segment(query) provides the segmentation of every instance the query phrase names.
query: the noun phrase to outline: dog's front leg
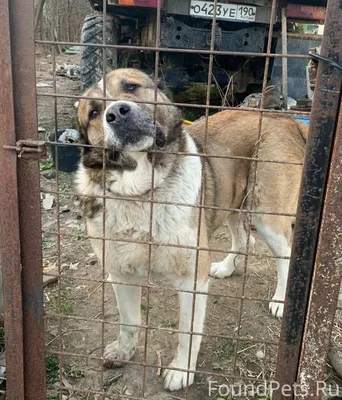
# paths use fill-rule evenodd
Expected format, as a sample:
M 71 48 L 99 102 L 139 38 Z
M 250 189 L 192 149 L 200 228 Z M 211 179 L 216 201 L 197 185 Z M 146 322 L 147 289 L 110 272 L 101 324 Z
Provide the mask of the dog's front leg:
M 117 284 L 113 284 L 114 291 L 116 296 L 118 309 L 120 314 L 120 333 L 118 339 L 106 347 L 104 353 L 104 365 L 107 367 L 120 367 L 125 361 L 129 361 L 133 356 L 136 350 L 138 337 L 138 327 L 141 323 L 141 287 Z
M 169 366 L 170 369 L 165 370 L 164 374 L 165 382 L 165 388 L 171 391 L 182 389 L 192 384 L 194 380 L 194 373 L 184 371 L 172 370 L 172 368 L 187 370 L 195 370 L 196 368 L 198 354 L 200 347 L 202 336 L 195 333 L 203 333 L 207 299 L 207 295 L 179 292 L 180 312 L 179 328 L 180 332 L 190 332 L 191 330 L 196 334 L 184 333 L 178 333 L 179 342 L 175 358 Z M 177 288 L 180 290 L 193 290 L 194 284 L 193 280 L 188 279 Z M 196 291 L 207 292 L 208 288 L 208 280 L 204 281 L 198 279 Z M 195 308 L 193 313 L 193 305 L 195 301 Z M 192 350 L 189 351 L 190 345 Z M 193 326 L 192 323 L 192 316 L 193 318 Z
M 179 342 L 175 358 L 164 373 L 165 383 L 165 388 L 171 391 L 178 390 L 192 384 L 194 380 L 194 373 L 192 372 L 171 370 L 177 368 L 185 370 L 196 370 L 197 359 L 202 339 L 202 335 L 204 328 L 204 323 L 206 311 L 207 298 L 206 294 L 189 293 L 181 291 L 193 291 L 195 279 L 197 280 L 196 287 L 196 292 L 202 292 L 207 293 L 209 284 L 209 277 L 210 259 L 208 251 L 200 251 L 198 255 L 198 265 L 197 272 L 195 275 L 196 263 L 194 253 L 188 254 L 189 275 L 176 281 L 176 286 L 179 290 L 180 314 L 179 328 L 180 332 L 190 332 L 188 333 L 179 333 Z M 204 211 L 201 219 L 200 242 L 200 246 L 204 247 L 208 247 L 208 241 Z M 192 330 L 193 334 L 189 334 Z

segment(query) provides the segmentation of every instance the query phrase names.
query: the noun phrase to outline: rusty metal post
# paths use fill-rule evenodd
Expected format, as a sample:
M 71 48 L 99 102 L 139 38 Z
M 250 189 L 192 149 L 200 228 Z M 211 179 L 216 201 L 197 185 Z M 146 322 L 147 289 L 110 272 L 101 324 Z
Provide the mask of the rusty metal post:
M 21 159 L 18 163 L 18 194 L 22 275 L 24 359 L 25 400 L 46 400 L 45 375 L 45 360 L 43 304 L 42 265 L 41 226 L 39 183 L 40 175 L 37 161 Z M 15 131 L 17 140 L 24 139 L 37 139 L 36 83 L 35 68 L 34 16 L 33 0 L 10 0 L 9 5 L 12 62 Z
M 24 370 L 23 347 L 23 326 L 21 280 L 21 271 L 19 225 L 17 181 L 17 157 L 15 152 L 10 152 L 2 147 L 11 143 L 15 143 L 14 116 L 12 85 L 11 60 L 9 28 L 8 0 L 0 0 L 0 45 L 2 53 L 0 59 L 0 107 L 1 111 L 0 116 L 0 235 L 0 262 L 2 266 L 3 282 L 4 317 L 6 357 L 6 386 L 7 398 L 19 400 L 24 399 Z
M 312 277 L 320 224 L 324 201 L 324 197 L 335 130 L 337 122 L 341 95 L 342 73 L 325 62 L 320 61 L 311 117 L 311 122 L 304 164 L 302 181 L 293 242 L 287 293 L 279 347 L 276 374 L 276 379 L 281 385 L 296 383 L 304 327 Z M 342 63 L 342 49 L 341 45 L 342 37 L 341 25 L 342 13 L 340 0 L 329 0 L 327 10 L 326 27 L 322 45 L 322 55 L 340 64 Z M 285 399 L 280 390 L 274 394 L 274 400 Z
M 287 110 L 288 102 L 288 62 L 287 57 L 283 57 L 282 60 L 282 90 L 285 107 L 286 111 Z M 283 55 L 287 55 L 288 51 L 287 36 L 287 11 L 286 7 L 282 7 L 281 10 L 281 19 L 282 33 L 281 37 L 282 41 L 282 53 Z
M 311 294 L 304 337 L 298 377 L 298 383 L 309 391 L 307 395 L 302 394 L 297 396 L 298 400 L 309 397 L 314 400 L 320 400 L 322 396 L 323 382 L 326 378 L 326 362 L 338 299 L 341 280 L 340 268 L 342 263 L 342 211 L 341 207 L 342 201 L 342 113 L 340 113 L 332 157 L 324 209 L 315 263 L 315 267 L 311 290 Z M 320 381 L 320 386 L 316 383 Z

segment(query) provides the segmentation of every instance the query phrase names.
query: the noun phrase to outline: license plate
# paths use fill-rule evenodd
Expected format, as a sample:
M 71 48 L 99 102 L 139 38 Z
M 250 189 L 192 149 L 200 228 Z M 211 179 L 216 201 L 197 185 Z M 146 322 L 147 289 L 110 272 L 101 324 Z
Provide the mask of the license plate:
M 247 5 L 239 4 L 231 4 L 217 3 L 216 10 L 216 19 L 230 20 L 255 21 L 256 15 L 256 7 Z M 207 17 L 212 18 L 214 14 L 214 3 L 200 0 L 191 0 L 190 9 L 190 15 L 196 17 Z

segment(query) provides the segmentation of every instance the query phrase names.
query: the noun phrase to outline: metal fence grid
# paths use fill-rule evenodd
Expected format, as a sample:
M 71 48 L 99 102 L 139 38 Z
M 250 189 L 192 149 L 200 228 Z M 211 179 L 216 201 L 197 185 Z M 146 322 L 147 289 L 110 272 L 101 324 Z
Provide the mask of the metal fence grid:
M 340 215 L 335 212 L 339 199 L 335 194 L 341 181 L 328 171 L 339 171 L 341 157 L 340 124 L 336 124 L 340 102 L 341 74 L 326 63 L 320 63 L 311 120 L 297 220 L 294 236 L 287 297 L 282 324 L 274 319 L 267 334 L 261 329 L 262 323 L 270 324 L 271 318 L 266 315 L 271 295 L 259 296 L 250 289 L 250 259 L 268 263 L 289 257 L 271 255 L 267 250 L 254 252 L 250 244 L 253 215 L 267 215 L 293 218 L 296 214 L 252 209 L 259 163 L 285 164 L 302 168 L 302 163 L 279 159 L 259 159 L 258 149 L 262 134 L 263 117 L 269 113 L 284 113 L 280 111 L 263 109 L 271 58 L 310 58 L 306 55 L 288 54 L 283 46 L 283 54 L 272 54 L 273 22 L 269 27 L 265 53 L 243 53 L 244 56 L 265 58 L 260 108 L 247 110 L 211 104 L 211 89 L 213 82 L 213 67 L 216 55 L 234 56 L 242 53 L 215 50 L 215 36 L 217 0 L 214 0 L 214 12 L 211 31 L 210 50 L 162 48 L 160 44 L 161 0 L 157 0 L 157 36 L 154 46 L 108 45 L 104 26 L 102 45 L 92 45 L 103 49 L 103 73 L 106 73 L 107 48 L 149 51 L 154 53 L 154 101 L 140 103 L 157 105 L 174 105 L 203 111 L 205 118 L 204 145 L 200 153 L 168 153 L 201 158 L 202 164 L 200 204 L 190 204 L 159 200 L 154 197 L 155 158 L 161 151 L 153 147 L 151 189 L 149 198 L 113 196 L 105 190 L 106 148 L 102 146 L 77 145 L 81 148 L 97 148 L 103 153 L 103 193 L 89 198 L 102 201 L 103 209 L 103 230 L 101 236 L 92 236 L 79 229 L 80 219 L 69 226 L 63 223 L 65 207 L 77 193 L 58 168 L 60 145 L 56 139 L 59 129 L 58 102 L 62 99 L 79 100 L 83 98 L 102 101 L 117 100 L 106 97 L 89 97 L 58 92 L 56 71 L 58 46 L 83 45 L 79 43 L 37 40 L 36 44 L 51 48 L 52 92 L 37 91 L 38 101 L 51 101 L 56 141 L 44 141 L 55 148 L 55 180 L 39 182 L 38 166 L 18 161 L 18 183 L 13 175 L 11 186 L 18 187 L 18 198 L 12 198 L 11 203 L 16 214 L 11 219 L 12 225 L 4 236 L 17 233 L 16 249 L 21 248 L 21 255 L 9 253 L 8 243 L 3 242 L 4 252 L 12 261 L 2 259 L 4 270 L 6 342 L 7 353 L 22 354 L 16 374 L 12 375 L 11 365 L 15 362 L 8 359 L 8 386 L 18 394 L 14 398 L 37 399 L 49 398 L 122 399 L 164 399 L 210 399 L 208 392 L 209 379 L 231 384 L 238 383 L 256 384 L 276 380 L 283 384 L 302 379 L 300 383 L 313 384 L 318 376 L 312 366 L 325 364 L 340 284 L 337 255 L 341 248 L 331 254 L 326 237 L 330 232 L 332 242 L 339 246 Z M 171 287 L 163 281 L 156 283 L 151 277 L 151 259 L 154 246 L 179 248 L 196 251 L 196 278 L 201 254 L 211 252 L 222 256 L 230 253 L 244 256 L 243 271 L 235 287 L 229 280 L 213 282 L 208 292 L 198 290 L 195 278 L 193 288 L 184 291 L 193 295 L 190 330 L 183 331 L 176 328 L 173 295 L 184 290 Z M 115 241 L 106 230 L 106 203 L 111 200 L 148 203 L 150 213 L 148 238 L 143 241 L 128 239 L 123 242 L 148 245 L 149 265 L 146 282 L 142 284 L 109 280 L 106 271 L 105 250 Z M 12 65 L 25 65 L 13 71 L 14 108 L 12 118 L 18 139 L 35 138 L 37 129 L 34 78 L 34 69 L 28 73 L 27 69 L 34 66 L 34 42 L 31 30 L 33 23 L 32 0 L 13 1 L 8 8 L 7 1 L 1 0 L 0 16 L 9 21 L 12 31 L 3 47 L 12 49 Z M 107 285 L 114 284 L 126 286 L 140 286 L 143 290 L 142 312 L 144 316 L 140 325 L 123 324 L 140 329 L 139 346 L 136 357 L 125 363 L 124 372 L 109 372 L 103 367 L 104 350 L 112 331 L 123 325 L 112 313 L 114 304 Z M 158 101 L 158 82 L 161 52 L 194 53 L 209 57 L 205 105 Z M 209 157 L 224 159 L 245 159 L 254 165 L 249 208 L 221 208 L 204 204 L 204 184 L 205 166 Z M 254 157 L 207 155 L 208 119 L 211 111 L 227 110 L 258 113 L 258 138 Z M 176 393 L 151 392 L 151 385 L 161 384 L 163 378 L 151 378 L 167 367 L 175 333 L 184 333 L 190 336 L 190 348 L 195 335 L 205 338 L 196 369 L 190 369 L 190 350 L 188 355 L 187 380 L 190 372 L 196 372 L 196 384 Z M 197 240 L 195 246 L 155 242 L 152 231 L 155 206 L 160 204 L 198 209 Z M 204 245 L 200 241 L 203 215 L 208 210 L 239 212 L 247 222 L 246 251 L 229 251 L 220 245 Z M 328 6 L 322 54 L 341 63 L 342 53 L 337 45 L 341 36 L 339 0 L 330 0 Z M 90 252 L 86 239 L 102 240 L 101 268 L 87 265 L 86 274 L 82 274 L 81 265 L 89 261 L 82 258 L 69 259 L 74 249 Z M 212 313 L 208 314 L 207 330 L 202 334 L 194 330 L 195 301 L 199 295 L 208 296 Z M 332 296 L 328 307 L 329 324 L 316 347 L 320 356 L 313 358 L 309 340 L 317 340 L 318 327 L 322 327 L 323 320 L 320 313 L 323 286 Z M 45 340 L 44 338 L 41 275 L 41 261 L 47 257 L 53 258 L 54 271 L 43 270 L 43 275 L 57 278 L 57 287 L 44 289 Z M 32 204 L 38 204 L 39 184 L 41 196 L 54 195 L 55 205 L 47 216 L 42 209 L 43 229 L 41 233 L 39 208 L 29 209 Z M 46 354 L 58 372 L 58 383 L 45 386 L 44 341 Z M 140 383 L 110 389 L 111 384 L 120 380 L 125 371 L 135 371 L 128 379 L 140 379 Z M 82 368 L 77 367 L 78 363 L 92 370 L 93 385 L 79 386 L 76 380 L 84 378 Z M 156 324 L 160 302 L 165 302 L 172 308 L 162 323 Z M 19 295 L 14 304 L 5 282 L 15 282 L 19 286 L 11 291 L 19 294 L 23 285 L 23 300 Z M 74 293 L 85 286 L 88 294 L 82 301 L 70 300 L 70 289 Z M 327 281 L 317 264 L 329 262 L 330 274 Z M 17 325 L 16 337 L 9 318 L 11 312 L 23 321 Z M 76 346 L 65 338 L 75 334 L 85 345 Z M 278 1 L 272 0 L 271 22 L 276 20 Z M 96 314 L 90 316 L 88 309 L 96 296 Z M 151 356 L 150 344 L 157 336 L 157 352 Z M 20 111 L 27 107 L 29 116 L 24 122 L 19 117 Z M 16 141 L 13 136 L 4 138 L 3 146 Z M 23 264 L 23 273 L 17 268 L 10 272 L 9 264 L 19 266 Z M 23 318 L 15 311 L 23 301 Z M 103 19 L 107 17 L 107 5 L 103 0 Z M 310 171 L 316 164 L 322 168 L 313 175 Z M 310 293 L 311 278 L 313 287 L 320 289 L 315 300 L 315 289 Z M 36 268 L 24 269 L 32 261 L 37 263 Z M 228 322 L 231 307 L 234 311 L 233 322 Z M 284 398 L 280 392 L 274 392 L 274 398 Z M 288 114 L 310 114 L 288 110 Z M 214 361 L 223 359 L 225 363 L 215 365 Z M 106 93 L 106 80 L 103 80 L 103 93 Z M 254 316 L 256 321 L 254 328 L 250 319 Z M 54 250 L 45 255 L 49 245 Z M 98 344 L 94 348 L 94 335 Z M 286 72 L 286 60 L 282 64 Z M 21 274 L 22 282 L 16 280 Z M 322 236 L 318 240 L 319 228 Z M 163 340 L 167 334 L 171 339 Z

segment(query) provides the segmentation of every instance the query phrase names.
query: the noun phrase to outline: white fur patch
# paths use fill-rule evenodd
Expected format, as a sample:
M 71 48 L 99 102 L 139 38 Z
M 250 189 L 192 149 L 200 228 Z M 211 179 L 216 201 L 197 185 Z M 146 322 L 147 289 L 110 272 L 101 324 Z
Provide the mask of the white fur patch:
M 289 259 L 276 259 L 278 280 L 275 293 L 269 305 L 270 312 L 275 316 L 280 318 L 283 316 L 284 304 L 276 301 L 277 300 L 284 302 L 285 300 L 289 268 Z M 283 235 L 275 233 L 270 227 L 260 222 L 260 219 L 254 215 L 252 220 L 257 229 L 272 251 L 274 255 L 281 257 L 289 257 L 291 253 L 291 248 L 286 237 Z
M 103 77 L 98 83 L 97 85 L 99 89 L 100 88 L 102 90 L 103 90 L 104 82 Z
M 100 90 L 104 91 L 104 79 L 102 78 L 97 84 L 97 86 Z M 104 97 L 109 98 L 111 98 L 112 97 L 108 91 L 106 86 L 106 92 Z
M 119 172 L 114 170 L 109 171 L 110 181 L 111 182 L 108 188 L 111 192 L 126 196 L 138 196 L 143 194 L 152 189 L 152 163 L 147 158 L 147 152 L 128 152 L 129 156 L 133 158 L 137 163 L 137 167 L 134 171 L 127 170 L 123 172 Z M 165 168 L 159 168 L 154 170 L 154 188 L 160 187 L 166 178 L 169 171 Z
M 147 264 L 147 246 L 131 243 L 124 243 L 125 238 L 145 241 L 149 239 L 151 203 L 147 202 L 131 201 L 116 199 L 106 199 L 106 237 L 123 240 L 123 242 L 109 242 L 106 246 L 106 264 L 111 274 L 115 277 L 117 268 L 120 273 L 136 272 Z M 166 168 L 156 168 L 154 175 L 154 200 L 189 204 L 193 205 L 198 203 L 201 181 L 201 161 L 199 156 L 181 156 L 177 165 L 177 173 L 170 174 Z M 153 240 L 158 242 L 196 246 L 197 210 L 191 207 L 179 206 L 164 204 L 153 204 L 152 231 Z M 115 171 L 107 171 L 107 186 L 110 190 L 105 192 L 108 197 L 118 195 L 137 197 L 151 190 L 152 174 L 152 165 L 147 159 L 146 153 L 130 153 L 139 164 L 134 171 L 126 171 L 122 173 Z M 168 273 L 168 265 L 174 267 L 169 270 L 178 269 L 178 273 L 185 273 L 186 265 L 189 261 L 189 255 L 184 250 L 168 247 L 154 247 L 155 255 L 152 262 L 159 273 Z M 78 187 L 81 195 L 103 195 L 103 190 L 99 184 L 90 180 L 85 168 L 81 166 L 78 173 Z M 102 224 L 102 213 L 100 212 L 93 218 L 88 220 L 88 232 L 91 236 L 102 237 L 103 233 Z M 102 255 L 102 240 L 93 241 L 93 247 L 101 261 Z M 189 153 L 197 153 L 196 145 L 190 136 L 186 135 Z M 143 197 L 148 200 L 148 194 Z M 99 199 L 99 205 L 103 202 Z M 185 271 L 180 272 L 179 268 Z

